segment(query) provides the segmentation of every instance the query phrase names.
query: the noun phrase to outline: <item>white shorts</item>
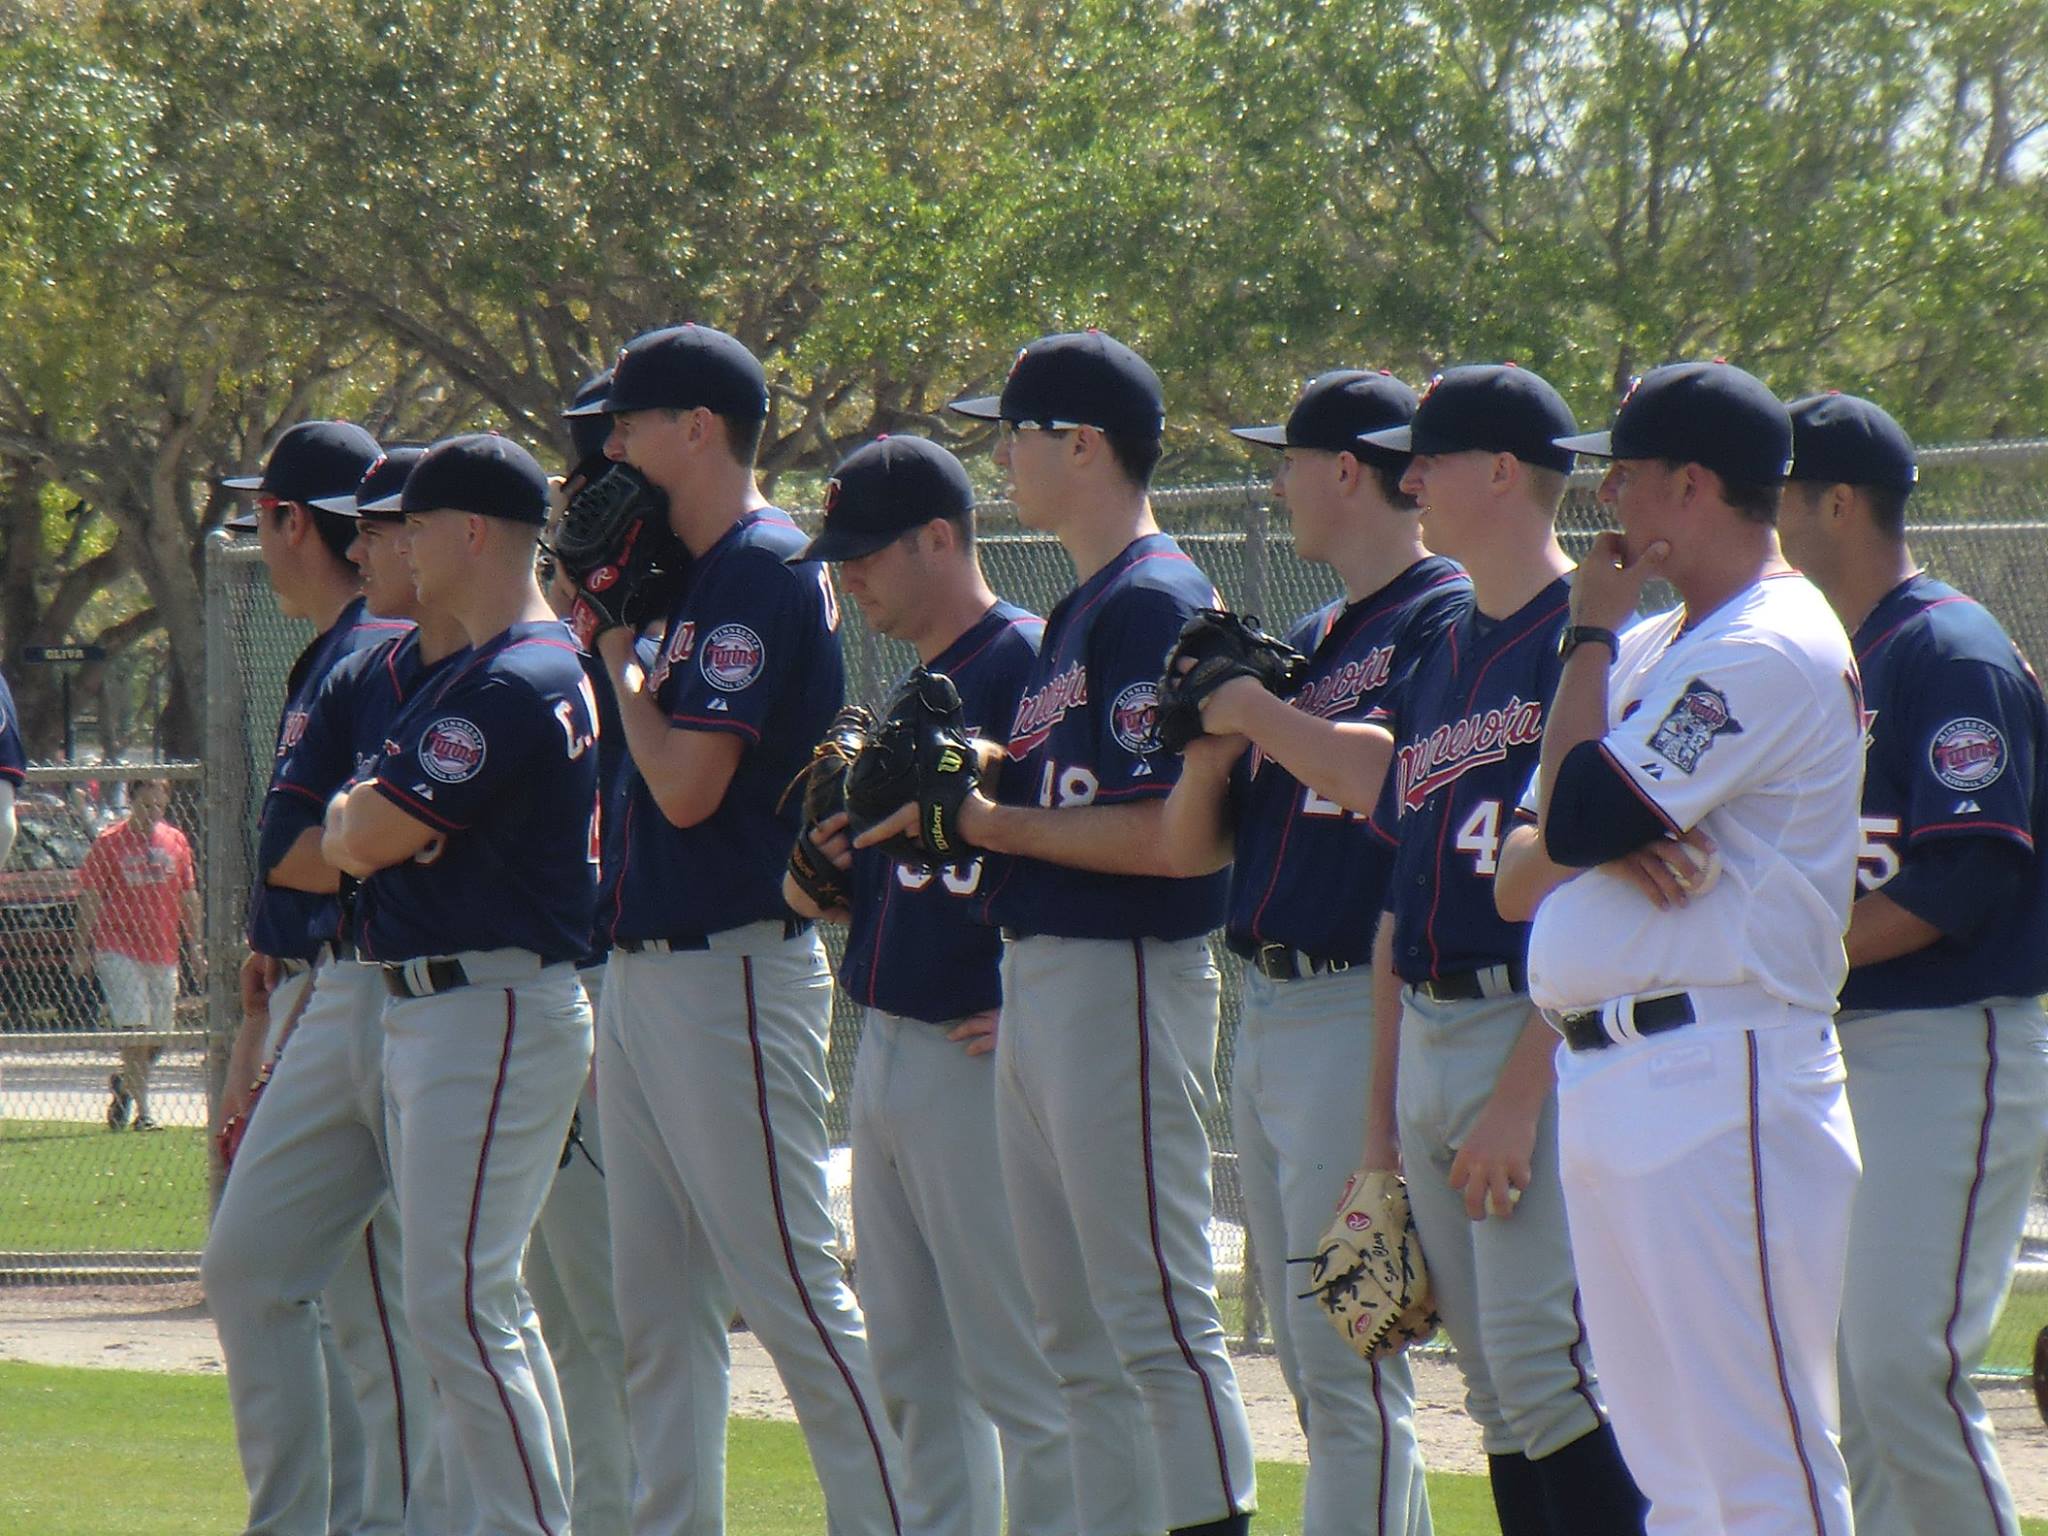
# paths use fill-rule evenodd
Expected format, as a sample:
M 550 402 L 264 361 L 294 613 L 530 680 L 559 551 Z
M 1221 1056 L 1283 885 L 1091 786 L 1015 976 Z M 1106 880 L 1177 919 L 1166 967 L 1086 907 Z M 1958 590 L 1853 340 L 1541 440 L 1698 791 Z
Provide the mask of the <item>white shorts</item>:
M 168 1034 L 173 1026 L 178 984 L 178 966 L 149 964 L 116 952 L 96 952 L 95 965 L 110 1022 L 113 1028 Z

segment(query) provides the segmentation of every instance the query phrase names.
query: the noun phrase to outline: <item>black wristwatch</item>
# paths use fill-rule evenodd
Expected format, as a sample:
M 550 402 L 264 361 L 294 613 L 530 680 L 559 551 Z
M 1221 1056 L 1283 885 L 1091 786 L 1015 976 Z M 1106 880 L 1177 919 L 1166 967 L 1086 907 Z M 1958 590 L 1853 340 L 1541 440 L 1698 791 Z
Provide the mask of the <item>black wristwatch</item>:
M 1559 659 L 1567 659 L 1579 646 L 1590 643 L 1606 644 L 1610 651 L 1611 658 L 1618 658 L 1619 642 L 1616 632 L 1608 628 L 1584 625 L 1572 625 L 1562 631 L 1558 645 Z

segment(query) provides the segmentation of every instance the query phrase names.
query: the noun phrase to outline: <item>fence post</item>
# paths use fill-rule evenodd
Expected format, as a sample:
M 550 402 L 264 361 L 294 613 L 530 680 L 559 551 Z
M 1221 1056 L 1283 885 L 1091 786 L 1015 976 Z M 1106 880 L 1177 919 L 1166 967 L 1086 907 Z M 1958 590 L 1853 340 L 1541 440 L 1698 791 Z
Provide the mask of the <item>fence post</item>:
M 207 986 L 207 1049 L 204 1068 L 208 1128 L 217 1123 L 229 1056 L 240 1021 L 239 965 L 242 948 L 238 903 L 223 898 L 243 868 L 247 765 L 243 725 L 244 693 L 241 669 L 232 664 L 228 626 L 230 609 L 227 553 L 233 536 L 218 529 L 207 538 L 204 558 L 206 716 L 204 736 L 207 770 L 204 793 L 209 899 L 206 904 Z M 218 1202 L 225 1171 L 209 1157 L 209 1219 Z
M 1246 520 L 1246 546 L 1244 558 L 1245 586 L 1242 606 L 1244 611 L 1261 615 L 1267 615 L 1266 593 L 1268 574 L 1268 543 L 1269 505 L 1265 496 L 1253 490 L 1250 494 L 1251 503 Z

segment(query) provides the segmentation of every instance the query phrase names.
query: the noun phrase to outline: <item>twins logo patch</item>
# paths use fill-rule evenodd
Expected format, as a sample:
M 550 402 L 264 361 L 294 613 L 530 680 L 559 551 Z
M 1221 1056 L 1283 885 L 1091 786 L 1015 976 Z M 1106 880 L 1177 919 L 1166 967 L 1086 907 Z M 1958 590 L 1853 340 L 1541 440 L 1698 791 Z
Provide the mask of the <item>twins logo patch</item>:
M 1114 699 L 1111 712 L 1111 730 L 1117 744 L 1132 755 L 1145 756 L 1159 749 L 1156 731 L 1157 690 L 1154 682 L 1137 682 L 1126 687 Z
M 1994 724 L 1977 717 L 1960 717 L 1945 724 L 1934 734 L 1929 747 L 1929 764 L 1937 779 L 1952 791 L 1973 794 L 1988 787 L 2001 777 L 2008 763 L 2008 750 L 2002 734 Z
M 700 669 L 707 682 L 723 692 L 736 692 L 747 688 L 761 676 L 765 659 L 765 649 L 759 637 L 748 627 L 735 623 L 721 626 L 712 632 L 704 642 L 699 658 Z
M 1741 734 L 1743 729 L 1732 715 L 1725 695 L 1697 677 L 1687 684 L 1683 694 L 1647 742 L 1650 750 L 1688 774 L 1693 773 L 1702 757 L 1720 734 Z
M 420 763 L 430 776 L 444 783 L 461 783 L 474 777 L 484 765 L 487 749 L 484 734 L 473 722 L 461 717 L 445 717 L 431 724 L 422 736 L 418 751 Z
M 292 710 L 285 716 L 280 732 L 276 755 L 281 758 L 287 755 L 303 738 L 309 719 L 309 712 L 304 710 Z

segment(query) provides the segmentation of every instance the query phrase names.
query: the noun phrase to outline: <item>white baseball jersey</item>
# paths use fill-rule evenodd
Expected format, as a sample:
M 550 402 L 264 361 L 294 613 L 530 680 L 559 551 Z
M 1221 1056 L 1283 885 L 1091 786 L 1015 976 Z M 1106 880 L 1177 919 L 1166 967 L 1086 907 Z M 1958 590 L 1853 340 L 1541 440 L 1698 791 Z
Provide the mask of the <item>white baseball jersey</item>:
M 1765 577 L 1687 629 L 1682 608 L 1644 620 L 1625 634 L 1608 684 L 1610 727 L 1600 747 L 1672 834 L 1703 825 L 1724 861 L 1718 884 L 1683 907 L 1660 910 L 1623 878 L 1592 868 L 1551 892 L 1536 912 L 1527 961 L 1531 994 L 1540 1007 L 1569 1011 L 1640 993 L 1753 984 L 1791 1007 L 1830 1015 L 1847 969 L 1843 943 L 1853 892 L 1865 740 L 1860 689 L 1849 640 L 1825 599 L 1803 576 L 1790 572 Z

